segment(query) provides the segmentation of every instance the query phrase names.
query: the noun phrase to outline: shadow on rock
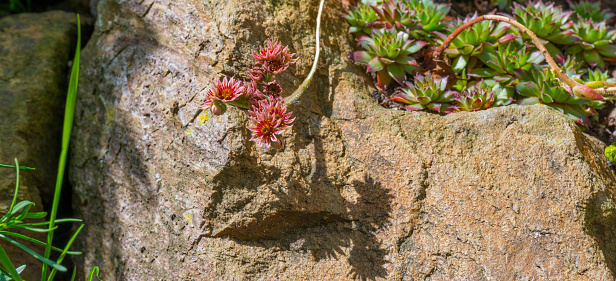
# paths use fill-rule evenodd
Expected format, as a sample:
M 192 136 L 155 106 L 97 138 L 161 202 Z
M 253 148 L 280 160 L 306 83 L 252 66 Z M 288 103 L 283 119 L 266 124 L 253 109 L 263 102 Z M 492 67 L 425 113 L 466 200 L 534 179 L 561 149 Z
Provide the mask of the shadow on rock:
M 585 218 L 585 227 L 588 234 L 595 238 L 605 258 L 606 265 L 612 273 L 616 275 L 616 206 L 612 200 L 603 192 L 598 192 L 588 203 L 586 207 Z
M 287 237 L 293 241 L 288 247 L 291 251 L 305 251 L 311 254 L 312 258 L 317 262 L 326 259 L 338 259 L 347 255 L 347 261 L 351 269 L 347 277 L 359 280 L 376 280 L 377 277 L 386 279 L 387 273 L 385 267 L 386 261 L 385 257 L 387 253 L 377 235 L 381 231 L 385 228 L 388 223 L 393 196 L 378 182 L 366 174 L 363 180 L 356 180 L 352 182 L 352 188 L 360 196 L 353 202 L 344 201 L 346 213 L 336 217 L 336 220 L 322 220 L 314 221 L 312 227 L 297 231 L 295 234 L 291 234 Z M 286 194 L 278 192 L 277 195 L 283 200 L 291 200 Z M 274 246 L 266 243 L 265 247 Z M 344 198 L 339 194 L 339 198 Z

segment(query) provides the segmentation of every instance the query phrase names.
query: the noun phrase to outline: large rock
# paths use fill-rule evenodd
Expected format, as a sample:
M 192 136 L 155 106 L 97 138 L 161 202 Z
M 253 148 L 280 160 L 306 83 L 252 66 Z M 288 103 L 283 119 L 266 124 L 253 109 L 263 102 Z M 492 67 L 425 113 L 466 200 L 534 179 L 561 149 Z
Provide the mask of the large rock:
M 79 263 L 84 270 L 98 264 L 105 280 L 368 280 L 461 279 L 481 280 L 540 279 L 613 280 L 616 269 L 616 215 L 614 205 L 615 177 L 602 154 L 602 147 L 563 115 L 549 108 L 512 106 L 473 113 L 459 113 L 443 117 L 427 113 L 410 113 L 383 109 L 370 97 L 372 81 L 346 58 L 356 46 L 339 14 L 344 11 L 337 1 L 329 1 L 324 12 L 322 61 L 312 85 L 295 109 L 296 125 L 285 134 L 286 148 L 279 151 L 261 149 L 251 142 L 245 113 L 233 107 L 222 117 L 197 112 L 210 81 L 222 75 L 243 75 L 251 62 L 249 53 L 269 38 L 279 39 L 301 58 L 282 81 L 289 92 L 307 75 L 315 49 L 314 34 L 317 0 L 187 2 L 102 0 L 93 39 L 85 49 L 70 172 L 74 189 L 74 206 L 87 223 L 79 244 L 85 253 Z
M 29 200 L 36 203 L 38 210 L 41 210 L 41 195 L 47 204 L 53 196 L 60 146 L 66 91 L 69 56 L 75 45 L 77 34 L 77 20 L 75 14 L 63 12 L 49 12 L 38 14 L 22 14 L 1 18 L 0 20 L 0 163 L 14 165 L 14 157 L 20 161 L 20 165 L 34 167 L 36 171 L 22 171 L 20 179 L 19 200 Z M 7 251 L 10 257 L 15 257 L 14 262 L 16 266 L 27 265 L 23 275 L 26 281 L 40 279 L 40 262 L 21 250 L 11 245 L 2 244 Z M 15 170 L 0 169 L 0 213 L 6 213 L 11 203 L 15 186 Z

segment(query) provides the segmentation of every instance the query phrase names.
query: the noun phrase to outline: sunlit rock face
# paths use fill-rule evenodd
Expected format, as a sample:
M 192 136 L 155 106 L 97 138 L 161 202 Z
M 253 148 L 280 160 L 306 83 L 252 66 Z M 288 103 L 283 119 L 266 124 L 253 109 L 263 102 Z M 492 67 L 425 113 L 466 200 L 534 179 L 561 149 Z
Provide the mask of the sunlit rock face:
M 286 145 L 283 150 L 263 149 L 252 143 L 246 113 L 231 106 L 222 117 L 199 111 L 212 80 L 225 76 L 245 77 L 252 60 L 249 53 L 270 38 L 278 39 L 301 59 L 279 80 L 288 95 L 308 73 L 315 50 L 314 35 L 318 1 L 122 1 L 102 0 L 94 34 L 84 51 L 69 176 L 74 187 L 74 206 L 86 225 L 77 246 L 85 252 L 77 264 L 85 271 L 98 264 L 104 280 L 413 280 L 417 279 L 452 280 L 570 279 L 613 280 L 616 269 L 616 215 L 613 203 L 615 177 L 602 154 L 602 147 L 563 115 L 547 107 L 510 106 L 483 111 L 440 116 L 423 112 L 409 113 L 382 108 L 372 99 L 373 81 L 347 58 L 357 47 L 340 15 L 344 10 L 336 0 L 327 2 L 322 23 L 322 57 L 313 83 L 297 105 L 290 106 L 296 118 L 293 128 L 283 134 Z

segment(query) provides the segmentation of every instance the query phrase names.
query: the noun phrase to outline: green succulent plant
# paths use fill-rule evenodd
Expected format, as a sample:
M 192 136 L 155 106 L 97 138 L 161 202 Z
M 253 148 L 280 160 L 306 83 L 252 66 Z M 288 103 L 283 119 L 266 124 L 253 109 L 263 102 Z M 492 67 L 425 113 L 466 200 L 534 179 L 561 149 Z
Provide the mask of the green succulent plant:
M 575 55 L 586 62 L 592 67 L 605 68 L 605 60 L 616 61 L 616 44 L 613 44 L 616 37 L 616 31 L 607 29 L 605 21 L 600 22 L 596 22 L 586 19 L 573 24 L 573 28 L 575 32 L 581 39 L 578 44 L 572 45 L 567 48 L 567 52 L 570 54 Z
M 373 28 L 372 26 L 368 26 L 370 23 L 378 19 L 377 13 L 367 4 L 363 3 L 359 3 L 357 6 L 352 8 L 347 15 L 344 15 L 344 17 L 348 22 L 351 26 L 349 32 L 351 33 L 355 33 L 359 35 L 365 35 L 370 34 Z
M 402 92 L 394 96 L 391 100 L 403 103 L 408 105 L 406 108 L 407 111 L 413 111 L 427 109 L 441 113 L 445 113 L 450 111 L 450 105 L 455 97 L 455 92 L 445 90 L 447 85 L 447 77 L 434 78 L 429 71 L 425 76 L 418 74 L 415 77 L 414 84 L 407 82 L 406 87 L 402 89 Z
M 384 2 L 384 0 L 361 0 L 360 3 L 371 5 L 375 5 L 380 4 Z
M 568 76 L 572 78 L 581 78 L 582 74 L 582 65 L 585 63 L 574 56 L 567 56 L 565 60 L 563 62 L 561 66 L 561 68 L 566 74 Z
M 377 15 L 377 19 L 371 22 L 369 25 L 374 28 L 383 28 L 390 29 L 394 28 L 399 31 L 403 31 L 409 33 L 409 31 L 419 29 L 418 22 L 415 18 L 415 11 L 411 11 L 404 5 L 400 1 L 396 0 L 397 1 L 388 1 L 378 5 L 372 5 L 371 7 Z
M 539 0 L 535 1 L 531 1 L 525 6 L 513 2 L 513 13 L 516 20 L 536 34 L 537 37 L 542 40 L 546 48 L 553 57 L 562 58 L 562 54 L 554 44 L 566 45 L 573 44 L 581 40 L 571 28 L 573 23 L 570 19 L 572 12 L 563 12 L 562 7 L 557 5 L 555 8 L 554 3 L 547 4 Z M 528 39 L 526 35 L 523 34 L 523 38 Z
M 411 55 L 423 48 L 428 43 L 409 39 L 409 34 L 393 29 L 378 29 L 372 31 L 371 35 L 361 37 L 358 41 L 365 50 L 352 53 L 351 58 L 358 63 L 366 65 L 368 72 L 377 72 L 378 83 L 381 88 L 390 83 L 392 78 L 400 84 L 403 84 L 406 79 L 406 74 L 413 74 L 419 67 L 416 61 Z
M 515 70 L 530 70 L 534 64 L 539 64 L 544 61 L 544 57 L 540 51 L 534 48 L 522 44 L 518 45 L 513 41 L 506 44 L 499 44 L 496 48 L 490 45 L 486 45 L 482 53 L 478 55 L 479 59 L 483 62 L 484 67 L 473 69 L 468 76 L 486 78 L 491 78 L 505 87 L 513 87 L 518 81 L 515 75 Z
M 607 11 L 601 9 L 600 3 L 596 2 L 580 1 L 579 3 L 575 3 L 568 0 L 567 2 L 569 6 L 574 12 L 572 16 L 573 19 L 576 20 L 590 19 L 597 22 L 609 20 L 613 15 L 613 14 Z
M 584 125 L 589 125 L 589 117 L 597 112 L 592 107 L 588 106 L 589 100 L 579 98 L 573 95 L 565 88 L 561 85 L 552 72 L 546 69 L 542 69 L 540 66 L 534 65 L 530 71 L 519 70 L 516 74 L 521 82 L 516 85 L 516 91 L 521 95 L 525 97 L 520 104 L 524 105 L 543 104 L 551 107 L 561 112 L 578 123 Z
M 445 16 L 449 13 L 450 8 L 450 4 L 435 4 L 433 0 L 402 0 L 403 3 L 409 10 L 414 12 L 413 17 L 418 22 L 418 28 L 408 31 L 413 38 L 425 40 L 429 39 L 433 39 L 437 37 L 435 32 L 441 32 L 445 30 L 446 26 L 442 21 Z
M 616 143 L 612 143 L 612 144 L 606 147 L 604 151 L 604 153 L 609 162 L 611 162 L 612 166 L 615 162 L 616 164 Z
M 462 93 L 456 93 L 454 100 L 454 104 L 451 108 L 455 111 L 473 111 L 484 110 L 491 107 L 494 103 L 496 101 L 494 93 L 491 88 L 486 85 L 487 84 L 480 83 L 468 88 Z
M 607 71 L 588 69 L 588 70 L 587 74 L 583 76 L 585 82 L 598 81 L 603 81 L 609 83 L 616 83 L 616 79 L 610 76 L 609 77 L 608 71 Z
M 459 73 L 466 68 L 472 69 L 478 63 L 478 56 L 484 51 L 484 47 L 489 45 L 493 47 L 508 42 L 518 37 L 514 34 L 506 34 L 510 26 L 506 23 L 499 23 L 495 24 L 488 21 L 483 21 L 473 25 L 469 28 L 463 30 L 453 41 L 449 48 L 444 51 L 446 55 L 453 60 L 452 67 L 455 73 Z M 453 32 L 457 27 L 470 20 L 477 17 L 475 14 L 473 17 L 468 17 L 463 21 L 458 20 L 455 24 L 449 24 L 448 27 L 449 32 Z
M 504 87 L 499 83 L 493 79 L 485 79 L 477 80 L 472 78 L 470 79 L 464 75 L 464 70 L 461 78 L 460 76 L 453 87 L 453 88 L 460 93 L 462 93 L 473 87 L 480 87 L 488 89 L 494 94 L 495 100 L 492 106 L 503 106 L 508 105 L 515 101 L 514 96 L 515 91 L 515 87 Z
M 491 4 L 494 6 L 498 7 L 498 9 L 503 10 L 507 8 L 512 4 L 512 0 L 490 0 Z

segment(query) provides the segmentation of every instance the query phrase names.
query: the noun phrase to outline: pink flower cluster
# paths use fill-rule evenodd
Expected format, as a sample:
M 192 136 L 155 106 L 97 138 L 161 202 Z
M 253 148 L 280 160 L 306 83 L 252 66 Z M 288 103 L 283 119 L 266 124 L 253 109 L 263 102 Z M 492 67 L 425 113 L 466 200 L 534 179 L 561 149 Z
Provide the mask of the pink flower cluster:
M 259 51 L 254 52 L 250 55 L 255 59 L 257 64 L 248 73 L 249 81 L 232 78 L 215 79 L 206 96 L 205 103 L 201 108 L 205 110 L 209 110 L 215 115 L 220 115 L 226 113 L 227 103 L 246 109 L 252 125 L 247 128 L 254 133 L 251 141 L 257 142 L 259 146 L 266 145 L 279 149 L 285 146 L 281 135 L 284 130 L 291 128 L 295 118 L 291 118 L 292 112 L 288 112 L 282 96 L 283 90 L 280 84 L 274 79 L 274 75 L 281 73 L 288 68 L 290 64 L 295 63 L 297 59 L 292 57 L 296 54 L 289 53 L 288 47 L 283 47 L 278 41 L 268 40 L 266 48 L 261 47 Z

